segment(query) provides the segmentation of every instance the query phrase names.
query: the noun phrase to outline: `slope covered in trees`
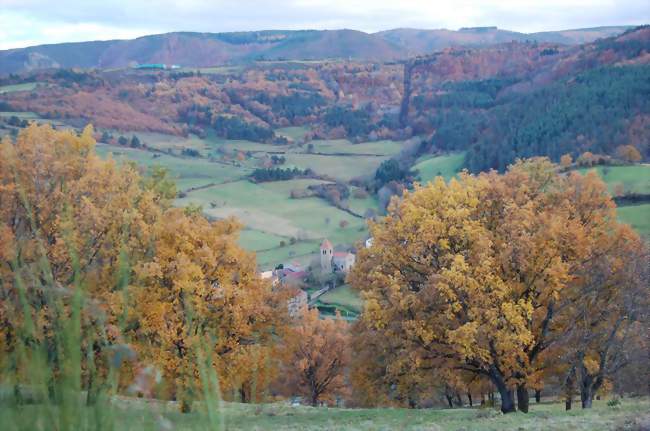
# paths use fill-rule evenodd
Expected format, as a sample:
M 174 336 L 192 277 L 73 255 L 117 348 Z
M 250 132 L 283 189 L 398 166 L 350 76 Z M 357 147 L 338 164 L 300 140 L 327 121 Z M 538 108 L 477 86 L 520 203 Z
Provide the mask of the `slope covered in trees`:
M 645 158 L 648 127 L 648 108 L 641 95 L 646 94 L 648 53 L 650 45 L 650 27 L 639 27 L 624 34 L 575 47 L 547 43 L 513 42 L 481 48 L 456 47 L 410 60 L 405 64 L 367 61 L 265 62 L 226 68 L 189 69 L 162 71 L 131 70 L 39 72 L 0 79 L 0 88 L 19 88 L 38 81 L 39 85 L 0 94 L 3 110 L 36 112 L 43 117 L 67 122 L 77 126 L 90 122 L 99 127 L 129 131 L 154 131 L 182 135 L 192 133 L 202 136 L 211 133 L 231 139 L 248 139 L 269 143 L 276 141 L 272 128 L 308 125 L 311 130 L 303 138 L 350 138 L 358 141 L 384 139 L 402 140 L 415 135 L 427 138 L 430 151 L 470 149 L 468 165 L 473 171 L 493 167 L 502 169 L 518 155 L 549 155 L 556 161 L 571 139 L 580 140 L 568 153 L 584 149 L 611 154 L 619 144 L 635 144 Z M 587 108 L 596 128 L 579 110 Z
M 491 113 L 482 128 L 476 127 L 474 118 L 463 118 L 456 128 L 475 131 L 476 135 L 470 138 L 475 144 L 469 147 L 466 167 L 475 172 L 493 168 L 502 170 L 517 158 L 544 155 L 556 161 L 564 154 L 570 154 L 576 157 L 586 151 L 599 154 L 615 155 L 619 146 L 629 144 L 636 145 L 645 158 L 650 157 L 650 130 L 648 125 L 650 110 L 650 66 L 630 66 L 597 69 L 529 94 L 505 97 Z M 450 149 L 465 149 L 463 143 L 456 140 L 446 143 Z

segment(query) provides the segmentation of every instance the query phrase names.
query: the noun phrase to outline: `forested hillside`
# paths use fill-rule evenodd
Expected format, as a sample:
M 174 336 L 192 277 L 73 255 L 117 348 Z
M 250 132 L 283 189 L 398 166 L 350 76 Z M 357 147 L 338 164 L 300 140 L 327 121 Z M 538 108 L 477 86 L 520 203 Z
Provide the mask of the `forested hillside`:
M 650 157 L 650 72 L 650 66 L 605 67 L 579 75 L 529 94 L 511 96 L 500 101 L 490 113 L 481 118 L 468 113 L 456 114 L 444 125 L 445 139 L 440 141 L 448 149 L 469 149 L 466 162 L 469 169 L 476 172 L 493 168 L 502 170 L 517 158 L 545 155 L 558 162 L 563 154 L 570 154 L 576 157 L 586 151 L 613 155 L 616 148 L 621 145 L 631 144 L 636 146 L 646 158 Z M 476 106 L 489 102 L 492 88 L 488 87 L 477 93 L 468 92 L 465 99 L 457 99 L 454 103 Z M 475 142 L 468 147 L 467 142 Z

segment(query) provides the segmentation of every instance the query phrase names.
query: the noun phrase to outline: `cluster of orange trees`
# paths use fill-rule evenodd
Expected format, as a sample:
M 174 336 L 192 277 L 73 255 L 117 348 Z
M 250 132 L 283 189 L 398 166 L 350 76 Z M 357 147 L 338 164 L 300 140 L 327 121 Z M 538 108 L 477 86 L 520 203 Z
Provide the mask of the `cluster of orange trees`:
M 223 397 L 256 403 L 277 395 L 301 395 L 313 405 L 347 395 L 366 405 L 400 404 L 418 406 L 435 391 L 477 393 L 489 385 L 499 390 L 503 412 L 515 410 L 515 392 L 520 410 L 527 411 L 529 390 L 540 390 L 546 385 L 563 388 L 570 395 L 579 390 L 585 408 L 621 367 L 641 363 L 648 354 L 648 255 L 642 240 L 627 226 L 617 223 L 614 204 L 596 175 L 559 174 L 556 166 L 543 159 L 517 163 L 504 174 L 490 173 L 419 187 L 391 205 L 387 216 L 371 226 L 374 246 L 362 250 L 348 281 L 364 295 L 365 311 L 353 327 L 341 320 L 320 320 L 316 310 L 306 311 L 294 321 L 287 314 L 287 293 L 259 278 L 253 256 L 236 245 L 239 226 L 235 220 L 208 221 L 197 208 L 174 209 L 175 188 L 160 168 L 144 174 L 133 164 L 102 160 L 95 153 L 91 126 L 80 134 L 32 125 L 14 140 L 3 139 L 0 154 L 0 380 L 29 386 L 37 350 L 51 381 L 69 373 L 67 360 L 76 349 L 81 370 L 76 387 L 87 392 L 89 399 L 106 389 L 125 391 L 153 366 L 163 376 L 154 395 L 179 401 L 184 410 L 219 387 Z M 72 349 L 61 333 L 76 333 L 80 344 Z
M 170 206 L 175 194 L 174 186 L 160 169 L 143 176 L 135 165 L 100 159 L 95 153 L 92 127 L 87 128 L 80 134 L 32 125 L 21 133 L 14 142 L 8 139 L 2 141 L 0 159 L 0 366 L 3 380 L 28 385 L 35 370 L 30 355 L 43 350 L 45 362 L 37 364 L 53 369 L 49 380 L 55 380 L 65 367 L 66 343 L 61 341 L 64 325 L 76 319 L 82 355 L 79 387 L 91 394 L 99 392 L 119 370 L 118 389 L 129 387 L 142 367 L 155 366 L 164 378 L 158 396 L 179 400 L 185 409 L 201 394 L 202 364 L 215 371 L 222 391 L 248 401 L 258 399 L 276 376 L 276 351 L 287 329 L 286 298 L 258 277 L 254 255 L 244 252 L 236 243 L 239 226 L 234 220 L 209 221 L 196 209 L 180 209 Z
M 648 364 L 649 258 L 643 242 L 630 227 L 617 222 L 615 207 L 602 181 L 593 173 L 559 175 L 556 166 L 544 159 L 516 162 L 504 175 L 493 172 L 472 176 L 464 174 L 447 184 L 440 178 L 426 187 L 417 187 L 391 206 L 386 217 L 372 226 L 373 246 L 360 252 L 350 280 L 365 296 L 365 310 L 354 332 L 359 351 L 353 376 L 360 396 L 373 404 L 378 399 L 390 397 L 417 404 L 438 383 L 453 391 L 479 391 L 486 382 L 499 389 L 503 413 L 515 411 L 515 397 L 520 411 L 528 411 L 529 391 L 552 385 L 565 391 L 569 402 L 574 391 L 580 392 L 583 407 L 590 407 L 595 393 L 611 384 L 612 375 L 629 364 Z

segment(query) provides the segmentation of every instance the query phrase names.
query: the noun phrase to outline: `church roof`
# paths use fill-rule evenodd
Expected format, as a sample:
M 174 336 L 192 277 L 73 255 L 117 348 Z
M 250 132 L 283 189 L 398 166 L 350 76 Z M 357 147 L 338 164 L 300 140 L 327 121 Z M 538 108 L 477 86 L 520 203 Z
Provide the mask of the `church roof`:
M 333 247 L 332 243 L 327 239 L 324 239 L 320 247 L 322 251 L 322 249 L 332 249 Z

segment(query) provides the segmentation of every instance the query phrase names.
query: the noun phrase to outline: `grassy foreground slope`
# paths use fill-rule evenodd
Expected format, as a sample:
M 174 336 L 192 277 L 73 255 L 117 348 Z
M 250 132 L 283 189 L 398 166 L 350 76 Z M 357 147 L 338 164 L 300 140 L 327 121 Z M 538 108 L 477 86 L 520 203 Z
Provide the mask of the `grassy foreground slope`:
M 217 421 L 224 425 L 217 429 L 236 430 L 322 431 L 331 430 L 377 431 L 381 430 L 426 431 L 483 430 L 488 431 L 551 430 L 593 431 L 626 430 L 640 431 L 650 428 L 650 402 L 646 399 L 625 399 L 619 407 L 608 407 L 605 401 L 595 401 L 593 409 L 589 410 L 578 409 L 566 412 L 560 403 L 533 405 L 529 414 L 515 413 L 504 415 L 493 409 L 456 409 L 450 410 L 428 409 L 396 409 L 388 408 L 366 409 L 338 409 L 303 407 L 291 407 L 285 404 L 273 404 L 257 405 L 224 403 Z M 124 402 L 118 402 L 113 412 L 116 430 L 147 430 L 172 429 L 179 431 L 206 429 L 205 415 L 200 413 L 180 414 L 173 406 L 149 405 L 146 409 L 140 400 L 131 400 Z M 34 423 L 39 408 L 36 404 L 12 408 L 0 405 L 0 415 L 11 424 L 22 423 Z M 78 414 L 88 415 L 87 421 L 94 420 L 94 412 L 88 409 Z

